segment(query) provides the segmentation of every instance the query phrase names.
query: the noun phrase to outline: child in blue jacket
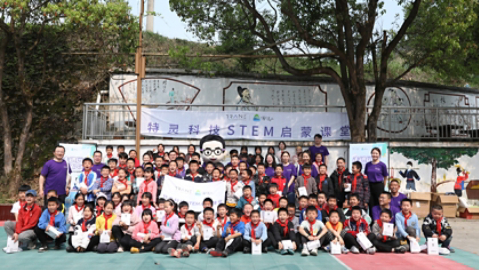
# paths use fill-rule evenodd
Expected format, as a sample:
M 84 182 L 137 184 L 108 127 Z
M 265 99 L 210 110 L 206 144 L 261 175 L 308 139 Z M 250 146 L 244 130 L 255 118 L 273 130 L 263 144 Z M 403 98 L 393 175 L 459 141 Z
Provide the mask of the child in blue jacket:
M 401 211 L 396 214 L 395 222 L 397 229 L 396 235 L 397 239 L 401 241 L 401 245 L 409 249 L 409 245 L 410 241 L 415 239 L 418 243 L 420 239 L 420 230 L 418 218 L 416 214 L 412 213 L 411 208 L 412 210 L 412 200 L 406 198 L 401 201 Z
M 56 250 L 60 249 L 60 245 L 64 242 L 66 242 L 66 232 L 67 232 L 65 216 L 60 212 L 57 209 L 59 205 L 58 199 L 56 197 L 52 197 L 47 200 L 48 208 L 44 211 L 40 217 L 37 227 L 35 227 L 34 231 L 38 239 L 41 243 L 41 246 L 39 250 L 40 253 L 48 250 L 47 241 L 50 240 L 55 240 L 55 245 L 54 249 Z M 54 239 L 47 233 L 52 230 L 56 230 L 59 234 Z

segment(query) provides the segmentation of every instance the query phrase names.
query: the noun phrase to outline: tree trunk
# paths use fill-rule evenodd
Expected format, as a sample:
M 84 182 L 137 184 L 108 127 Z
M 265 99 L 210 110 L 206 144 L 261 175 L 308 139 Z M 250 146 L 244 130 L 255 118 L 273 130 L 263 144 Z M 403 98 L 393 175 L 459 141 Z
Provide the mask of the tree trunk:
M 4 173 L 7 178 L 10 177 L 12 170 L 13 158 L 12 151 L 13 141 L 11 135 L 11 128 L 6 104 L 3 95 L 3 79 L 5 64 L 6 53 L 7 45 L 10 40 L 10 36 L 6 34 L 1 36 L 0 51 L 0 117 L 2 124 L 3 131 L 4 165 Z
M 365 132 L 366 103 L 365 97 L 366 93 L 365 88 L 360 90 L 355 90 L 356 94 L 351 95 L 353 98 L 344 98 L 345 102 L 346 109 L 347 109 L 350 128 L 351 141 L 357 143 L 366 141 Z
M 377 142 L 377 123 L 381 112 L 382 104 L 382 100 L 384 95 L 385 89 L 385 87 L 380 86 L 376 85 L 375 90 L 374 104 L 373 109 L 369 115 L 367 120 L 368 142 Z
M 436 178 L 437 180 L 436 172 L 437 168 L 437 163 L 436 159 L 432 159 L 432 164 L 431 162 L 432 167 L 431 178 L 431 192 L 436 192 Z
M 19 140 L 17 149 L 17 153 L 15 161 L 14 173 L 9 184 L 10 189 L 9 192 L 11 196 L 14 196 L 19 188 L 22 177 L 21 173 L 22 169 L 22 164 L 25 151 L 32 123 L 33 113 L 33 102 L 30 98 L 27 103 L 28 103 L 27 110 L 25 113 L 25 120 Z

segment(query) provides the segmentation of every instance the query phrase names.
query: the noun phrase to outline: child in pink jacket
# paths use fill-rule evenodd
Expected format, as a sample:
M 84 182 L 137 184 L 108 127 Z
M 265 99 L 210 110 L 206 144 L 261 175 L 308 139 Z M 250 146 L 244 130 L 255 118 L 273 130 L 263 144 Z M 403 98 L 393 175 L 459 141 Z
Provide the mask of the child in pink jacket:
M 153 212 L 149 209 L 145 209 L 142 214 L 142 221 L 137 224 L 134 229 L 130 243 L 131 248 L 130 251 L 132 253 L 140 253 L 151 251 L 161 240 L 159 237 L 159 230 L 157 224 L 153 219 Z

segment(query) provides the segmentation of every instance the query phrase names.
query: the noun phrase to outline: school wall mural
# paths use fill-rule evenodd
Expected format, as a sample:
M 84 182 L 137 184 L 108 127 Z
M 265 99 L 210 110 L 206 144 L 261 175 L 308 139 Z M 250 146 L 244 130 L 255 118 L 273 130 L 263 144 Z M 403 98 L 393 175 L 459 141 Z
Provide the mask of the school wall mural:
M 466 187 L 469 181 L 475 180 L 479 180 L 479 152 L 479 148 L 423 148 L 397 147 L 390 149 L 390 176 L 401 180 L 401 190 L 413 190 L 414 188 L 419 192 L 429 192 L 454 193 L 455 184 L 458 179 L 462 180 L 466 180 L 464 187 Z M 414 179 L 414 185 L 408 187 L 407 178 Z M 467 194 L 464 189 L 462 197 L 467 198 Z

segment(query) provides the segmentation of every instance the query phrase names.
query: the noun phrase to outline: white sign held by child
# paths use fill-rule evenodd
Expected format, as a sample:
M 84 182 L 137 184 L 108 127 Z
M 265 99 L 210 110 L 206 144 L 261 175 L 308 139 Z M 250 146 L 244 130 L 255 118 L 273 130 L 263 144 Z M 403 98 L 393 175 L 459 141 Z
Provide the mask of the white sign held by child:
M 213 228 L 212 228 L 209 226 L 203 225 L 202 228 L 203 235 L 202 238 L 204 241 L 208 241 L 213 235 Z
M 274 212 L 272 211 L 262 211 L 263 215 L 263 220 L 264 218 L 263 222 L 265 223 L 269 223 L 273 224 L 275 222 L 274 219 Z
M 283 250 L 286 250 L 293 249 L 293 244 L 291 240 L 282 240 Z
M 341 255 L 341 246 L 339 242 L 333 243 L 332 241 L 330 244 L 330 251 L 332 255 Z
M 234 197 L 237 197 L 235 198 L 240 199 L 242 197 L 243 193 L 242 189 L 238 189 L 238 190 L 234 192 Z
M 144 233 L 137 233 L 137 236 L 141 238 L 141 241 L 139 242 L 143 243 L 144 237 L 147 235 Z
M 7 237 L 7 246 L 6 248 L 7 252 L 11 253 L 16 252 L 18 251 L 18 247 L 19 241 L 14 242 L 13 238 L 11 237 Z
M 130 226 L 131 222 L 131 214 L 127 214 L 123 213 L 121 215 L 121 221 L 125 224 L 129 226 Z
M 252 248 L 251 246 L 252 254 L 253 255 L 262 255 L 262 243 L 256 244 L 253 242 L 252 243 Z
M 158 222 L 162 222 L 164 218 L 166 213 L 165 210 L 159 210 L 156 212 L 157 220 Z
M 300 196 L 308 196 L 307 192 L 306 187 L 299 187 L 298 190 Z
M 111 239 L 110 240 L 110 235 L 108 230 L 104 230 L 100 236 L 100 243 L 110 243 Z
M 427 238 L 427 254 L 430 255 L 439 255 L 439 251 L 438 238 Z
M 421 248 L 419 244 L 416 240 L 417 239 L 411 238 L 409 239 L 410 247 L 410 252 L 413 253 L 419 253 L 421 252 Z
M 357 234 L 357 238 L 356 239 L 357 241 L 361 246 L 363 250 L 367 250 L 367 249 L 372 247 L 373 246 L 372 244 L 365 234 L 366 233 L 361 232 Z
M 61 234 L 60 231 L 58 231 L 55 227 L 51 226 L 50 226 L 47 232 L 45 233 L 53 239 L 55 239 Z
M 345 183 L 344 193 L 345 192 L 351 192 L 351 186 L 353 186 L 349 183 Z
M 315 240 L 313 241 L 309 241 L 307 242 L 307 246 L 308 250 L 318 249 L 321 245 L 319 240 Z
M 392 237 L 394 232 L 394 224 L 390 223 L 384 223 L 383 226 L 383 236 L 387 236 Z

